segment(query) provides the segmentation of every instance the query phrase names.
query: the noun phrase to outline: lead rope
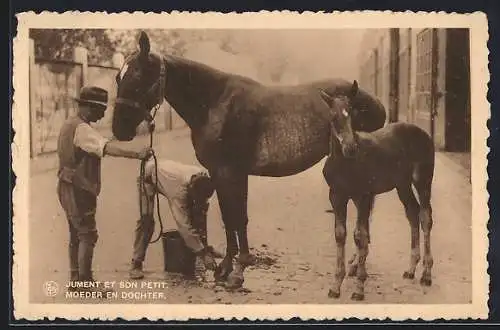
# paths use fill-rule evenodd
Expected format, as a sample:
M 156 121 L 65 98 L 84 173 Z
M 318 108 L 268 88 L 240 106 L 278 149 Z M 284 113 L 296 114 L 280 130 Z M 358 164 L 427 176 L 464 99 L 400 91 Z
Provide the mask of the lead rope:
M 157 190 L 158 184 L 158 161 L 155 153 L 153 149 L 153 132 L 154 130 L 150 124 L 149 131 L 150 135 L 149 146 L 153 151 L 152 156 L 154 161 L 155 175 L 155 180 L 154 185 L 155 189 L 154 192 L 156 200 L 156 205 L 158 220 L 160 226 L 160 230 L 157 238 L 149 242 L 150 245 L 160 240 L 163 233 L 163 223 L 161 217 L 160 204 L 159 195 Z M 147 160 L 141 160 L 140 175 L 140 189 L 139 194 L 140 202 L 139 200 L 141 218 L 143 215 L 143 204 L 142 206 L 143 195 L 146 191 L 145 176 L 145 167 Z M 152 117 L 152 121 L 153 121 L 157 111 L 160 105 L 157 105 L 154 110 L 154 113 Z
M 154 192 L 156 199 L 156 204 L 158 220 L 160 226 L 160 230 L 157 238 L 149 242 L 150 245 L 160 240 L 163 233 L 163 223 L 161 218 L 160 201 L 158 190 L 158 161 L 155 153 L 153 149 L 153 134 L 154 128 L 153 126 L 155 117 L 157 112 L 164 100 L 164 90 L 165 86 L 166 70 L 163 58 L 160 58 L 160 67 L 159 84 L 158 104 L 154 107 L 152 116 L 148 116 L 148 120 L 150 137 L 149 146 L 152 151 L 152 156 L 154 161 L 155 173 Z M 141 160 L 140 175 L 139 203 L 141 218 L 143 215 L 143 208 L 142 203 L 143 195 L 146 191 L 145 176 L 145 168 L 147 160 Z M 172 211 L 172 207 L 168 198 L 167 198 L 172 216 L 175 216 Z M 151 87 L 152 90 L 156 84 Z
M 156 200 L 156 205 L 158 220 L 160 226 L 160 230 L 157 238 L 149 242 L 150 245 L 159 241 L 163 234 L 163 223 L 161 217 L 160 204 L 160 200 L 158 190 L 158 161 L 155 153 L 153 147 L 153 132 L 155 128 L 152 124 L 154 124 L 154 119 L 159 108 L 164 100 L 165 74 L 165 66 L 163 61 L 160 57 L 161 64 L 160 69 L 159 84 L 159 88 L 158 103 L 153 110 L 153 114 L 148 121 L 149 126 L 148 128 L 150 135 L 149 147 L 151 148 L 152 152 L 152 156 L 154 161 L 155 177 L 154 188 L 154 192 Z M 141 183 L 140 196 L 140 208 L 141 216 L 143 215 L 142 204 L 142 195 L 145 191 L 145 167 L 147 160 L 141 160 L 140 179 Z

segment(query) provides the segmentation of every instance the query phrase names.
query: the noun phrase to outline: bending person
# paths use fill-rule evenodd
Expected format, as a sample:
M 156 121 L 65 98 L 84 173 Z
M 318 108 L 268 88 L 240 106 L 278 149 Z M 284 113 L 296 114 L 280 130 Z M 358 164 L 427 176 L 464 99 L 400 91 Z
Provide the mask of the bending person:
M 155 223 L 153 213 L 156 192 L 168 199 L 178 230 L 186 245 L 195 253 L 197 265 L 201 265 L 210 270 L 215 270 L 216 264 L 214 257 L 221 257 L 220 253 L 215 252 L 213 248 L 208 246 L 207 235 L 207 213 L 209 206 L 209 200 L 214 192 L 212 180 L 204 169 L 196 166 L 182 164 L 171 160 L 158 160 L 157 171 L 155 169 L 155 162 L 152 158 L 146 163 L 144 178 L 139 177 L 137 181 L 139 194 L 142 198 L 140 202 L 143 214 L 137 222 L 133 251 L 132 265 L 129 276 L 133 279 L 140 279 L 144 277 L 143 264 L 148 246 L 154 232 Z

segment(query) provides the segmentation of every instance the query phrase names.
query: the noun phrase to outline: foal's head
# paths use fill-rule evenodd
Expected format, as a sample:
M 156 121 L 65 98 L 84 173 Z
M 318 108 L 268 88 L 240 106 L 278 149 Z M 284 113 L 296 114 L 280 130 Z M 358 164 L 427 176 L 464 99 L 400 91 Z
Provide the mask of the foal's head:
M 357 139 L 352 127 L 351 119 L 352 109 L 351 101 L 356 95 L 358 91 L 358 85 L 355 79 L 349 91 L 346 95 L 337 95 L 333 96 L 322 90 L 320 90 L 320 94 L 323 100 L 328 106 L 330 110 L 332 132 L 335 138 L 341 146 L 342 154 L 346 157 L 353 157 L 356 155 L 358 148 Z

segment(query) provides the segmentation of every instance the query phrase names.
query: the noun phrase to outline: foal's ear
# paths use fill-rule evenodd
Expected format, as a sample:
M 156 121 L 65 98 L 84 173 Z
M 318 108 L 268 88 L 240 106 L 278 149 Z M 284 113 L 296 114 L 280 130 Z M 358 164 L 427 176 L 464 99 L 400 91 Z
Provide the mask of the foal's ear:
M 143 57 L 147 57 L 150 51 L 150 41 L 148 36 L 145 31 L 141 31 L 139 37 L 139 39 L 138 44 L 139 42 L 140 56 Z
M 328 93 L 321 89 L 319 89 L 319 92 L 322 99 L 328 106 L 329 108 L 333 108 L 333 99 Z
M 356 96 L 358 92 L 359 89 L 357 80 L 354 80 L 354 81 L 351 87 L 349 92 L 349 96 L 352 98 Z

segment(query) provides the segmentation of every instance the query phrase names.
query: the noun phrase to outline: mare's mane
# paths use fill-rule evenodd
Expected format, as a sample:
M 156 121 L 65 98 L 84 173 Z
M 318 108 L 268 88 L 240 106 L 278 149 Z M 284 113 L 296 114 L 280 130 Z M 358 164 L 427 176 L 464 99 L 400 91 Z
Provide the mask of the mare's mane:
M 171 54 L 166 55 L 162 55 L 167 64 L 167 72 L 169 67 L 178 68 L 187 68 L 193 72 L 205 74 L 209 74 L 217 77 L 221 79 L 228 79 L 238 80 L 247 83 L 260 86 L 261 83 L 253 79 L 246 76 L 241 75 L 228 72 L 215 68 L 206 64 L 183 57 L 176 56 Z

